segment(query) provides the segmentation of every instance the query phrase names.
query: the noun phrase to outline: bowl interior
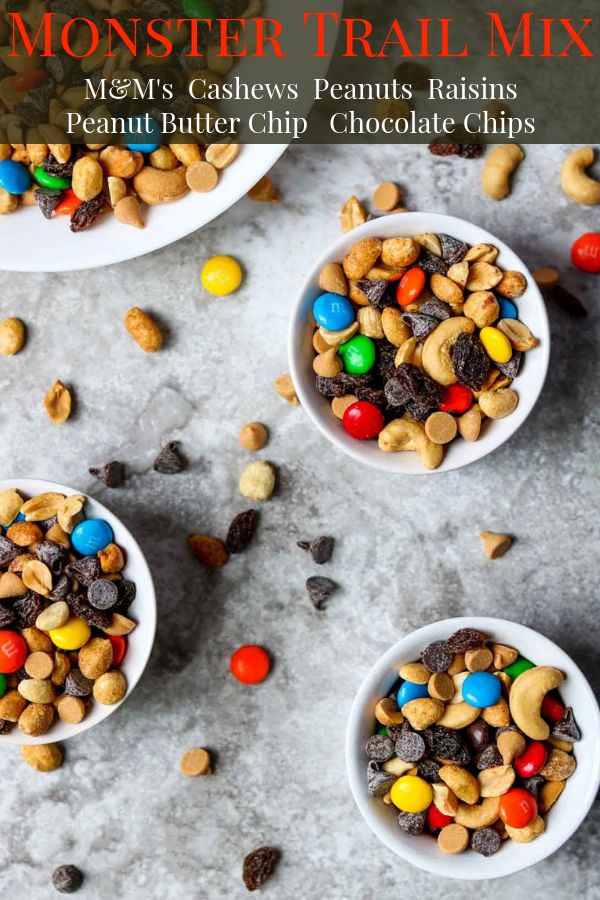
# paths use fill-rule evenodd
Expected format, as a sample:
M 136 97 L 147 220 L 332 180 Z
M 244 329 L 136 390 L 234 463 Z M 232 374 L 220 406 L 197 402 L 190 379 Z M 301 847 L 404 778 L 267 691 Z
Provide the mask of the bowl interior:
M 484 229 L 458 218 L 434 213 L 416 212 L 385 216 L 368 222 L 339 239 L 317 263 L 303 285 L 294 310 L 289 332 L 289 359 L 293 381 L 302 405 L 314 423 L 333 444 L 353 458 L 383 471 L 414 475 L 433 474 L 462 467 L 485 456 L 506 441 L 523 423 L 533 408 L 542 389 L 548 369 L 550 349 L 550 332 L 545 303 L 526 265 L 508 246 Z M 356 242 L 368 237 L 412 236 L 422 232 L 447 233 L 470 244 L 491 243 L 499 249 L 498 263 L 503 269 L 523 271 L 529 281 L 524 295 L 516 301 L 520 317 L 540 341 L 538 347 L 524 355 L 522 367 L 514 386 L 519 395 L 519 405 L 510 416 L 486 424 L 478 441 L 471 443 L 461 440 L 454 441 L 447 449 L 442 465 L 433 471 L 424 468 L 414 452 L 382 453 L 375 441 L 358 441 L 347 435 L 341 422 L 333 416 L 329 400 L 318 393 L 314 383 L 312 338 L 314 329 L 312 305 L 321 291 L 318 285 L 319 272 L 327 263 L 339 262 Z
M 136 597 L 130 608 L 129 616 L 138 623 L 136 627 L 127 637 L 128 648 L 124 659 L 119 668 L 123 671 L 128 683 L 128 694 L 121 703 L 108 707 L 95 702 L 82 722 L 77 725 L 69 725 L 56 718 L 49 732 L 39 737 L 32 737 L 22 734 L 16 727 L 11 733 L 0 736 L 0 744 L 33 744 L 63 741 L 92 727 L 106 718 L 124 702 L 131 693 L 143 672 L 152 648 L 156 625 L 156 596 L 150 570 L 141 549 L 129 531 L 114 514 L 96 500 L 86 495 L 85 513 L 88 518 L 98 517 L 106 520 L 113 530 L 116 543 L 124 549 L 126 557 L 124 576 L 135 582 L 137 590 Z M 66 486 L 36 479 L 6 479 L 0 481 L 0 491 L 13 487 L 19 490 L 26 498 L 48 491 L 56 491 L 68 495 L 82 492 Z
M 420 868 L 438 875 L 469 880 L 476 880 L 504 876 L 525 868 L 543 859 L 559 848 L 579 826 L 593 803 L 600 781 L 600 755 L 596 752 L 600 735 L 600 714 L 597 702 L 585 676 L 569 656 L 546 637 L 524 626 L 502 619 L 465 617 L 433 623 L 406 636 L 383 655 L 368 674 L 358 691 L 351 712 L 346 735 L 346 759 L 349 781 L 356 802 L 365 820 L 375 835 L 394 853 Z M 582 740 L 575 745 L 576 770 L 567 783 L 564 791 L 546 817 L 546 832 L 527 845 L 505 840 L 497 854 L 487 859 L 469 850 L 460 855 L 450 856 L 439 850 L 436 840 L 429 835 L 412 837 L 402 832 L 397 823 L 395 807 L 385 805 L 380 799 L 368 797 L 364 745 L 375 729 L 374 709 L 377 701 L 387 694 L 397 679 L 399 666 L 419 658 L 421 650 L 431 641 L 445 639 L 461 627 L 480 628 L 497 641 L 515 647 L 524 656 L 537 664 L 546 664 L 558 668 L 566 677 L 560 691 L 563 701 L 573 707 L 575 717 L 582 731 Z

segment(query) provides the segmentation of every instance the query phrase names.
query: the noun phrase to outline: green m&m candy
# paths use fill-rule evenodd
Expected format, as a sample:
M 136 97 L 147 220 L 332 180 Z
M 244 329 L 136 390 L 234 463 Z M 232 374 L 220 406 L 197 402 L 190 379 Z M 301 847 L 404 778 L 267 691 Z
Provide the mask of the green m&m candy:
M 368 373 L 372 368 L 375 362 L 376 356 L 375 346 L 372 340 L 366 336 L 362 335 L 355 335 L 353 338 L 340 346 L 338 352 L 342 358 L 344 365 L 344 369 L 347 373 L 358 375 Z
M 535 664 L 528 660 L 522 657 L 518 657 L 514 662 L 502 670 L 513 680 L 525 671 L 535 667 Z
M 63 190 L 70 187 L 72 179 L 54 176 L 46 172 L 42 166 L 37 166 L 34 171 L 34 179 L 40 186 L 51 189 L 58 190 Z
M 185 15 L 190 18 L 207 19 L 213 19 L 217 17 L 217 12 L 213 4 L 210 0 L 183 0 L 182 4 Z
M 7 686 L 7 680 L 5 675 L 0 673 L 0 697 L 1 697 L 5 694 Z

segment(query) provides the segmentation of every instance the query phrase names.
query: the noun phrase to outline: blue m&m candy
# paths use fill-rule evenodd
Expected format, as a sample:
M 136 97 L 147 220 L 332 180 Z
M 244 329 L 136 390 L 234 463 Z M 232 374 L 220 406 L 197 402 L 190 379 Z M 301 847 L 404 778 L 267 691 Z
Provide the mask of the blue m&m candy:
M 130 130 L 125 137 L 126 146 L 133 151 L 143 153 L 151 153 L 158 149 L 162 141 L 162 133 L 159 124 L 152 117 L 139 116 L 129 119 L 129 126 Z M 145 138 L 149 141 L 146 143 L 135 143 Z
M 505 298 L 498 299 L 500 312 L 499 319 L 518 319 L 518 310 L 516 304 L 510 300 Z
M 72 544 L 76 551 L 83 555 L 95 555 L 113 541 L 113 532 L 110 526 L 106 521 L 99 519 L 86 519 L 77 525 L 73 531 L 71 537 Z
M 343 296 L 328 292 L 320 295 L 315 301 L 313 305 L 313 315 L 318 325 L 330 331 L 339 331 L 349 326 L 354 320 L 354 311 L 350 302 Z
M 0 186 L 11 195 L 18 195 L 27 191 L 32 183 L 32 177 L 27 167 L 20 163 L 13 160 L 2 160 L 0 163 Z
M 418 684 L 406 681 L 405 681 L 398 690 L 397 697 L 397 703 L 399 708 L 410 701 L 417 699 L 429 697 L 428 684 Z
M 470 705 L 481 709 L 495 705 L 500 700 L 501 694 L 501 684 L 498 678 L 493 674 L 489 672 L 475 672 L 466 677 L 462 685 L 462 694 L 464 701 Z

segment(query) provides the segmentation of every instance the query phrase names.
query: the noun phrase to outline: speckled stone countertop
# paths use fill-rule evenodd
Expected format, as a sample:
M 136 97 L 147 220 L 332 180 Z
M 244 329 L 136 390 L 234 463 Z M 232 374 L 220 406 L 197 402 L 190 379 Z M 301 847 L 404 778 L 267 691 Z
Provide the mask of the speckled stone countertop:
M 137 535 L 153 569 L 159 596 L 159 632 L 147 672 L 127 703 L 105 723 L 68 743 L 63 769 L 44 776 L 27 768 L 15 747 L 2 749 L 0 892 L 13 900 L 50 898 L 50 873 L 59 863 L 74 862 L 87 873 L 82 899 L 216 900 L 247 896 L 240 877 L 243 854 L 266 842 L 282 849 L 281 863 L 262 894 L 280 900 L 361 900 L 394 896 L 476 900 L 484 892 L 520 900 L 600 897 L 598 807 L 556 857 L 499 883 L 448 882 L 418 871 L 393 856 L 371 835 L 352 802 L 344 771 L 344 729 L 353 694 L 372 663 L 396 638 L 431 620 L 463 614 L 500 614 L 538 628 L 573 655 L 598 689 L 598 465 L 599 421 L 597 289 L 594 280 L 577 275 L 567 262 L 571 240 L 598 225 L 597 212 L 570 205 L 557 186 L 562 147 L 530 147 L 509 201 L 495 205 L 481 198 L 478 162 L 433 159 L 424 147 L 317 147 L 291 148 L 273 172 L 284 198 L 280 207 L 242 201 L 204 230 L 164 250 L 122 265 L 62 276 L 0 274 L 2 316 L 17 314 L 29 325 L 26 351 L 0 364 L 2 476 L 44 476 L 89 491 L 111 507 Z M 459 472 L 407 481 L 360 468 L 328 445 L 299 408 L 292 409 L 272 391 L 273 379 L 286 369 L 287 317 L 309 262 L 339 233 L 339 207 L 351 192 L 367 198 L 383 179 L 395 179 L 407 189 L 407 207 L 453 213 L 487 227 L 514 247 L 531 267 L 551 263 L 565 270 L 564 284 L 580 292 L 592 314 L 582 322 L 551 308 L 553 343 L 550 375 L 538 406 L 516 437 L 485 460 Z M 206 573 L 187 553 L 188 531 L 224 534 L 232 516 L 247 505 L 237 492 L 238 477 L 248 458 L 235 439 L 240 424 L 254 418 L 268 423 L 272 439 L 262 455 L 279 466 L 279 491 L 261 511 L 260 531 L 251 549 L 217 573 Z M 325 533 L 337 537 L 336 553 L 326 572 L 342 586 L 325 613 L 316 613 L 305 596 L 304 581 L 315 569 L 295 541 Z M 205 297 L 197 279 L 202 259 L 222 251 L 240 257 L 248 273 L 240 294 L 225 300 Z M 244 689 L 227 673 L 230 651 L 243 642 L 261 642 L 276 661 L 268 682 Z M 169 331 L 165 351 L 145 357 L 122 328 L 123 313 L 134 304 L 154 311 Z M 78 415 L 59 429 L 45 421 L 40 398 L 57 377 L 74 386 Z M 177 477 L 159 476 L 150 467 L 157 449 L 167 439 L 180 439 L 190 467 Z M 188 781 L 178 771 L 180 755 L 191 746 L 211 747 L 216 759 L 213 777 Z M 518 538 L 507 557 L 491 564 L 484 556 L 477 534 L 482 528 L 513 533 Z M 111 492 L 87 475 L 87 468 L 117 458 L 127 462 L 127 486 Z

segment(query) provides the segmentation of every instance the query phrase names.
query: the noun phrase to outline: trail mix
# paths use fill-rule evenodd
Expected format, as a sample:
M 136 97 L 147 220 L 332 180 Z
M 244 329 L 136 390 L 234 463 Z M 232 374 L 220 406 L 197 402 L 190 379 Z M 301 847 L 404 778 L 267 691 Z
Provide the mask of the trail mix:
M 36 737 L 48 732 L 56 716 L 68 725 L 81 723 L 94 701 L 108 706 L 120 702 L 127 693 L 127 682 L 119 667 L 127 650 L 127 635 L 137 626 L 127 613 L 136 596 L 136 585 L 124 577 L 125 557 L 107 521 L 85 517 L 85 497 L 50 492 L 26 499 L 15 489 L 0 492 L 0 570 L 0 734 L 6 734 L 16 726 L 23 734 Z M 55 767 L 53 760 L 34 760 L 35 766 L 47 771 Z
M 318 278 L 322 292 L 313 303 L 315 357 L 313 363 L 317 390 L 331 401 L 332 410 L 350 436 L 359 440 L 378 439 L 380 449 L 385 453 L 415 450 L 426 469 L 435 469 L 443 462 L 444 448 L 458 436 L 467 441 L 477 441 L 485 419 L 498 419 L 510 415 L 518 405 L 518 394 L 510 387 L 520 371 L 523 355 L 540 343 L 520 319 L 516 301 L 527 289 L 527 278 L 518 271 L 504 271 L 496 265 L 498 249 L 486 243 L 471 247 L 448 234 L 418 234 L 413 237 L 367 238 L 354 245 L 341 264 L 328 264 Z
M 533 663 L 519 655 L 516 649 L 493 642 L 487 634 L 472 628 L 462 628 L 445 641 L 436 641 L 423 650 L 420 661 L 410 662 L 399 669 L 400 681 L 376 706 L 377 732 L 366 742 L 368 793 L 399 810 L 398 825 L 409 835 L 432 834 L 443 852 L 457 854 L 469 848 L 487 857 L 497 852 L 506 838 L 525 844 L 545 832 L 544 817 L 559 797 L 576 766 L 572 744 L 582 738 L 571 708 L 564 706 L 557 691 L 564 680 L 562 672 L 552 667 Z

